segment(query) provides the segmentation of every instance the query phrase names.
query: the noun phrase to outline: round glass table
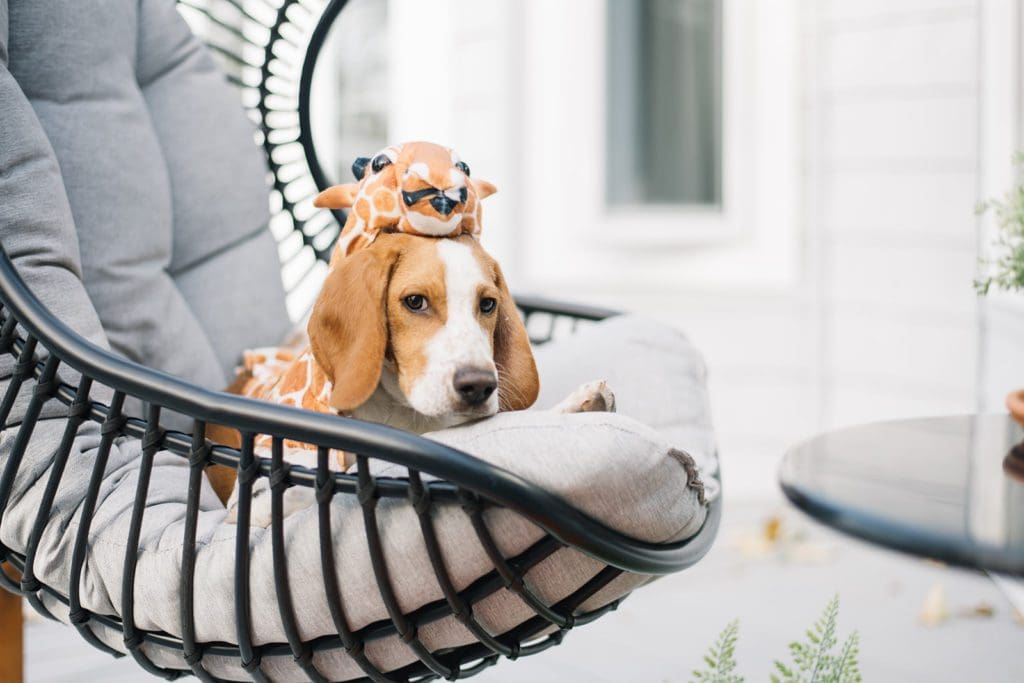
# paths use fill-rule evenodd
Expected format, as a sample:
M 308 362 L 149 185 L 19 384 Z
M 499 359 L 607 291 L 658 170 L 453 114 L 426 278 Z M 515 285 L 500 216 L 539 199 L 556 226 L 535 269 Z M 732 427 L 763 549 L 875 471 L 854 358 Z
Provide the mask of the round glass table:
M 969 415 L 876 423 L 828 432 L 796 446 L 785 454 L 780 472 L 781 489 L 794 504 L 823 523 L 854 536 L 889 548 L 954 564 L 1024 577 L 1024 430 L 1007 415 Z

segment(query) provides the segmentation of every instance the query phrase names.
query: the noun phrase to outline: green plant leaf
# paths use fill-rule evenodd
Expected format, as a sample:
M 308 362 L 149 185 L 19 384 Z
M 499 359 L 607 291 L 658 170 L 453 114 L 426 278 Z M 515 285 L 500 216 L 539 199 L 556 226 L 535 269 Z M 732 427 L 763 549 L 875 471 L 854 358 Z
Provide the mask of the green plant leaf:
M 847 637 L 837 652 L 839 599 L 837 594 L 830 601 L 817 621 L 805 632 L 806 642 L 791 642 L 788 647 L 792 662 L 773 661 L 773 671 L 768 674 L 771 683 L 860 683 L 862 679 L 859 669 L 860 641 L 856 632 Z M 691 683 L 744 683 L 744 678 L 735 673 L 736 664 L 735 655 L 738 638 L 738 621 L 732 621 L 721 633 L 703 658 L 708 669 L 692 671 Z
M 982 275 L 973 282 L 979 296 L 987 295 L 993 286 L 1008 291 L 1017 291 L 1024 290 L 1024 185 L 1018 185 L 1008 191 L 1001 197 L 979 203 L 975 212 L 982 214 L 991 211 L 994 215 L 996 230 L 994 245 L 994 258 L 989 261 L 983 261 L 981 267 Z M 1020 168 L 1024 168 L 1024 153 L 1018 151 L 1014 156 L 1014 163 Z
M 849 637 L 836 654 L 835 649 L 838 644 L 838 623 L 839 601 L 838 595 L 833 597 L 825 608 L 821 616 L 805 633 L 806 640 L 802 642 L 794 642 L 789 645 L 791 663 L 775 662 L 775 669 L 782 677 L 775 676 L 779 683 L 855 683 L 860 680 L 858 665 L 859 647 L 859 640 L 856 634 Z
M 745 679 L 733 673 L 736 667 L 735 654 L 738 639 L 739 623 L 735 619 L 725 627 L 703 658 L 707 667 L 706 671 L 697 670 L 692 673 L 691 683 L 743 683 Z

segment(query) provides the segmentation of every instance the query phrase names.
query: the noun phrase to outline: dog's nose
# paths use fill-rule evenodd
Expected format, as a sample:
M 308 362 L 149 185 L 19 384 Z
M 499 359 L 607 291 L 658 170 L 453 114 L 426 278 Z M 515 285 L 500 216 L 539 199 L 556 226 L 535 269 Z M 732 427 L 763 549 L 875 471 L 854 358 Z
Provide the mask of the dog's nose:
M 453 383 L 456 391 L 465 403 L 472 406 L 480 405 L 488 399 L 497 387 L 497 379 L 493 371 L 476 368 L 465 368 L 457 371 L 454 376 Z
M 446 216 L 454 210 L 456 203 L 444 195 L 432 198 L 430 201 L 431 206 L 441 215 Z

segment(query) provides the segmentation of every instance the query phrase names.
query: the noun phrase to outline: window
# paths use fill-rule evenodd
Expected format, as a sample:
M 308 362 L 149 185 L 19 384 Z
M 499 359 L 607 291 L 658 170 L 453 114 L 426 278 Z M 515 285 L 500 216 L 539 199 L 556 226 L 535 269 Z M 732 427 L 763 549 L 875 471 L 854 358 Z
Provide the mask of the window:
M 332 183 L 352 182 L 351 164 L 356 157 L 372 155 L 391 142 L 388 138 L 388 115 L 390 104 L 388 95 L 389 61 L 387 33 L 388 21 L 388 3 L 380 0 L 354 0 L 348 3 L 331 28 L 318 63 L 312 89 L 311 124 L 314 140 L 324 171 Z
M 651 204 L 720 206 L 722 198 L 722 0 L 609 0 L 607 4 L 607 86 L 606 200 L 609 205 Z
M 606 291 L 678 291 L 684 288 L 730 291 L 793 286 L 799 276 L 802 220 L 800 174 L 804 172 L 803 140 L 815 132 L 804 128 L 799 85 L 805 39 L 800 30 L 805 4 L 797 0 L 740 3 L 729 0 L 621 0 L 560 2 L 516 0 L 524 8 L 522 46 L 515 53 L 524 70 L 521 101 L 510 102 L 523 116 L 516 129 L 522 137 L 522 192 L 528 192 L 515 233 L 522 239 L 522 268 L 534 288 L 556 287 L 565 296 L 597 286 Z

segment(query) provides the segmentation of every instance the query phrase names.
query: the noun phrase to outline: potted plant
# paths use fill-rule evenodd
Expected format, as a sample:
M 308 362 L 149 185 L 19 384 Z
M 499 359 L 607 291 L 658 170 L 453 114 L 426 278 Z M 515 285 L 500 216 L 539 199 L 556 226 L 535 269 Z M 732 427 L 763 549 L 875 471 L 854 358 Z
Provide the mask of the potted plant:
M 993 286 L 1006 291 L 1024 291 L 1024 184 L 1018 184 L 999 198 L 990 200 L 979 205 L 978 214 L 993 211 L 996 229 L 995 244 L 995 258 L 982 263 L 982 275 L 975 283 L 978 293 L 984 297 Z M 1007 406 L 1014 418 L 1024 426 L 1024 388 L 1011 393 L 1007 398 Z M 1018 153 L 1014 160 L 1018 168 L 1024 167 L 1024 154 Z

